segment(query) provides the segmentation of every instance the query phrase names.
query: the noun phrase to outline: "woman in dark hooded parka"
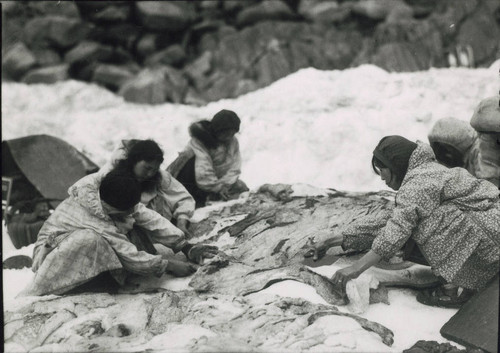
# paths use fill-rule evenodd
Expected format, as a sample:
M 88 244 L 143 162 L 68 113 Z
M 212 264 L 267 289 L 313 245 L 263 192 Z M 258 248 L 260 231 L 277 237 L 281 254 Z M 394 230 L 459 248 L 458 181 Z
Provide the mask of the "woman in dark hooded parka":
M 387 136 L 382 139 L 374 150 L 372 164 L 375 171 L 387 185 L 397 191 L 395 207 L 385 226 L 377 235 L 371 245 L 371 250 L 353 265 L 337 271 L 332 280 L 343 286 L 350 279 L 358 277 L 364 271 L 382 259 L 389 259 L 410 240 L 415 242 L 435 274 L 456 289 L 454 293 L 446 292 L 446 285 L 433 290 L 419 293 L 416 299 L 425 304 L 440 306 L 459 306 L 490 281 L 499 271 L 500 243 L 500 207 L 499 190 L 490 182 L 476 178 L 462 168 L 448 168 L 438 163 L 430 146 L 420 142 L 414 143 L 400 136 Z M 340 241 L 344 247 L 345 239 Z

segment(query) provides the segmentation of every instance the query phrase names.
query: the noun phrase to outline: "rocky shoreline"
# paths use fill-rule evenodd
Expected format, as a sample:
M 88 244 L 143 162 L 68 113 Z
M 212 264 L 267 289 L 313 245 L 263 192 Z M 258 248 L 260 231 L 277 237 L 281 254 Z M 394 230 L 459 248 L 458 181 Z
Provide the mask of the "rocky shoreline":
M 201 105 L 224 98 L 233 98 L 269 85 L 273 82 L 302 68 L 311 67 L 326 70 L 344 69 L 370 63 L 389 71 L 404 72 L 451 66 L 481 67 L 490 65 L 500 54 L 500 8 L 495 0 L 434 1 L 424 0 L 356 0 L 334 1 L 311 0 L 233 1 L 80 1 L 54 2 L 50 1 L 2 2 L 2 57 L 3 79 L 31 83 L 50 83 L 71 79 L 87 81 L 106 87 L 131 102 L 153 104 L 168 102 Z

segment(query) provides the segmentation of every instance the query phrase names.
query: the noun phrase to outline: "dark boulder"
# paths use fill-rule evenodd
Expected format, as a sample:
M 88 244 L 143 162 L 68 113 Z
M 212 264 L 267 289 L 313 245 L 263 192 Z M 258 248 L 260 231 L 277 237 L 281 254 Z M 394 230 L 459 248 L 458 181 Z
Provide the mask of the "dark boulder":
M 66 53 L 64 57 L 64 61 L 70 64 L 73 64 L 79 62 L 84 62 L 89 63 L 95 61 L 105 61 L 109 59 L 113 54 L 113 48 L 109 46 L 106 46 L 96 42 L 90 41 L 82 41 L 75 47 Z
M 37 62 L 36 58 L 30 50 L 22 43 L 17 43 L 3 56 L 2 61 L 2 69 L 4 74 L 8 77 L 14 79 L 18 79 L 22 77 L 25 73 L 35 66 Z
M 32 52 L 36 59 L 37 65 L 42 66 L 50 66 L 55 65 L 60 63 L 62 59 L 61 58 L 59 54 L 54 50 L 50 49 L 33 49 Z
M 264 1 L 256 5 L 246 8 L 240 12 L 237 16 L 236 24 L 241 27 L 249 26 L 261 21 L 272 20 L 274 21 L 291 20 L 296 18 L 296 16 L 291 10 L 286 3 L 280 0 L 273 1 Z
M 299 7 L 298 12 L 306 19 L 311 22 L 324 23 L 336 23 L 341 22 L 345 20 L 350 16 L 351 12 L 351 7 L 347 4 L 343 4 L 339 5 L 337 1 L 327 1 L 323 0 L 319 1 L 312 1 L 302 0 Z
M 154 66 L 159 64 L 173 66 L 177 67 L 182 66 L 186 58 L 186 54 L 183 48 L 180 45 L 177 44 L 170 46 L 165 49 L 155 53 L 146 58 L 144 62 L 145 66 Z
M 174 32 L 183 30 L 194 21 L 195 15 L 192 1 L 177 1 L 173 2 L 163 1 L 141 1 L 135 3 L 137 16 L 141 24 L 146 28 L 150 30 L 163 31 L 170 31 Z
M 62 65 L 49 66 L 41 68 L 30 70 L 21 80 L 22 82 L 30 84 L 34 83 L 38 83 L 51 84 L 59 81 L 63 81 L 69 78 L 68 70 L 69 66 L 66 64 L 60 64 Z
M 60 16 L 45 16 L 43 17 L 35 17 L 27 23 L 24 28 L 24 42 L 31 48 L 45 48 L 51 46 L 62 49 L 66 49 L 73 46 L 87 37 L 92 27 L 87 23 L 75 18 L 68 18 Z
M 490 64 L 497 58 L 496 53 L 500 46 L 500 25 L 498 24 L 487 6 L 484 4 L 477 8 L 475 12 L 464 20 L 459 29 L 456 40 L 457 45 L 464 47 L 470 46 L 473 53 L 473 58 L 476 64 Z
M 123 97 L 126 101 L 145 104 L 160 104 L 166 102 L 167 92 L 167 86 L 162 74 L 158 74 L 158 70 L 144 69 L 139 74 L 123 83 L 119 90 L 118 94 Z
M 80 18 L 80 14 L 76 4 L 78 2 L 68 1 L 31 1 L 27 4 L 31 10 L 39 15 L 56 15 L 73 18 Z
M 206 81 L 206 78 L 211 71 L 212 67 L 213 54 L 209 51 L 205 51 L 204 53 L 193 62 L 189 64 L 184 68 L 184 72 L 198 90 L 202 90 Z
M 115 65 L 105 64 L 99 63 L 95 68 L 92 74 L 91 82 L 95 82 L 110 88 L 114 90 L 118 89 L 123 83 L 134 76 L 140 70 L 138 66 L 135 71 L 131 66 L 121 66 Z
M 131 23 L 119 23 L 109 25 L 97 26 L 89 33 L 88 38 L 89 40 L 98 42 L 103 44 L 115 46 L 120 46 L 129 51 L 133 51 L 136 43 L 141 35 L 142 27 Z
M 186 92 L 188 85 L 186 80 L 181 73 L 173 68 L 165 66 L 160 67 L 144 69 L 138 75 L 127 81 L 120 87 L 119 94 L 126 100 L 131 102 L 147 104 L 160 104 L 169 101 L 176 103 L 182 102 Z

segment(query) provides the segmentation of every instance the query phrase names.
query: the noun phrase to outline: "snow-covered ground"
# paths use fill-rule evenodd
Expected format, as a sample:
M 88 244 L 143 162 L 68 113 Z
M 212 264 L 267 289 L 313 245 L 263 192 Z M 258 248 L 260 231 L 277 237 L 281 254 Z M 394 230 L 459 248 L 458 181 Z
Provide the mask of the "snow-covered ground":
M 310 68 L 301 70 L 265 88 L 235 99 L 218 101 L 203 107 L 168 104 L 149 106 L 127 103 L 112 93 L 95 85 L 73 81 L 49 85 L 27 85 L 16 83 L 2 83 L 2 140 L 33 134 L 49 134 L 64 139 L 86 154 L 97 164 L 102 165 L 120 140 L 130 138 L 154 138 L 165 150 L 165 167 L 188 142 L 188 125 L 199 119 L 210 119 L 219 109 L 232 109 L 241 117 L 242 123 L 239 139 L 243 157 L 242 179 L 254 190 L 264 183 L 302 183 L 297 189 L 298 194 L 310 193 L 319 194 L 316 187 L 355 191 L 376 191 L 387 187 L 371 170 L 372 150 L 384 135 L 400 134 L 412 140 L 427 141 L 427 133 L 437 119 L 451 116 L 468 122 L 479 100 L 498 93 L 500 60 L 488 69 L 440 69 L 411 73 L 389 73 L 370 65 L 341 71 L 321 71 Z M 389 294 L 391 305 L 373 304 L 363 316 L 386 326 L 395 332 L 394 352 L 408 348 L 419 339 L 447 342 L 439 335 L 439 329 L 457 310 L 430 308 L 416 302 L 415 293 L 409 290 L 393 289 Z M 15 296 L 33 276 L 29 269 L 3 271 L 4 309 L 8 309 L 18 301 Z M 263 291 L 269 294 L 302 296 L 316 303 L 323 300 L 311 287 L 296 282 L 285 281 L 274 285 Z M 3 227 L 3 259 L 16 253 Z M 331 268 L 319 268 L 320 273 L 331 274 Z M 21 253 L 31 255 L 31 249 L 20 249 Z

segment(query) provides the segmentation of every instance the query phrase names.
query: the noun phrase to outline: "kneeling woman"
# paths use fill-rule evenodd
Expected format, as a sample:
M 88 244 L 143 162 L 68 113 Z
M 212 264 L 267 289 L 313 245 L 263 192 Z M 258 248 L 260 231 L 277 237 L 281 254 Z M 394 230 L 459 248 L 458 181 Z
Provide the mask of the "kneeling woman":
M 238 141 L 235 135 L 240 129 L 240 119 L 233 111 L 222 110 L 213 116 L 211 121 L 203 120 L 191 125 L 189 131 L 192 138 L 187 147 L 170 166 L 167 170 L 183 184 L 196 201 L 196 207 L 204 207 L 208 198 L 215 200 L 221 199 L 225 200 L 237 198 L 243 192 L 248 190 L 246 184 L 239 179 L 241 172 L 241 158 Z
M 161 255 L 150 254 L 145 251 L 139 251 L 135 245 L 130 242 L 126 235 L 135 224 L 149 230 L 153 236 L 153 241 L 171 248 L 174 252 L 183 251 L 189 260 L 197 262 L 204 257 L 212 257 L 217 248 L 201 245 L 190 245 L 184 238 L 182 231 L 175 227 L 166 219 L 140 202 L 141 196 L 141 188 L 137 180 L 130 175 L 117 173 L 112 171 L 106 175 L 95 173 L 82 178 L 69 189 L 69 197 L 59 205 L 40 230 L 34 250 L 32 271 L 36 272 L 32 285 L 23 293 L 28 295 L 62 294 L 89 281 L 102 274 L 109 273 L 119 283 L 123 285 L 127 272 L 143 275 L 153 274 L 159 276 L 166 272 L 179 276 L 187 276 L 195 271 L 195 267 L 187 262 L 163 259 Z
M 499 190 L 490 182 L 475 178 L 462 168 L 449 169 L 437 163 L 433 152 L 429 145 L 420 142 L 414 143 L 400 136 L 387 136 L 382 139 L 374 150 L 372 163 L 375 171 L 392 189 L 397 190 L 396 205 L 391 216 L 382 230 L 374 239 L 369 252 L 354 264 L 335 273 L 332 280 L 344 286 L 349 279 L 355 278 L 382 259 L 389 259 L 410 239 L 415 242 L 435 274 L 454 286 L 443 286 L 429 292 L 421 292 L 416 299 L 425 304 L 441 306 L 458 306 L 469 298 L 473 293 L 486 285 L 499 271 L 500 241 L 500 207 Z M 445 289 L 461 287 L 461 293 L 451 293 Z

